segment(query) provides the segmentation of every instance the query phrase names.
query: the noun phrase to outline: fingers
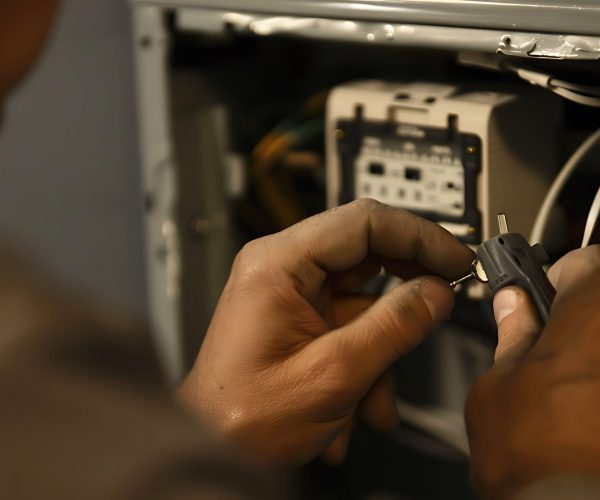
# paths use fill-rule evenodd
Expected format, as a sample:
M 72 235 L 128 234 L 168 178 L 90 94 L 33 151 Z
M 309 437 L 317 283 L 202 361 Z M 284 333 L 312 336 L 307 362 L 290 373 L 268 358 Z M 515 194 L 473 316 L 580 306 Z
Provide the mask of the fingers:
M 399 417 L 396 402 L 395 384 L 391 373 L 387 372 L 374 384 L 360 404 L 359 411 L 360 415 L 368 425 L 375 429 L 383 431 L 388 431 L 397 427 L 399 423 Z M 351 419 L 336 438 L 324 451 L 321 455 L 321 460 L 328 465 L 337 465 L 343 462 L 347 454 L 350 442 L 355 425 L 354 419 Z
M 378 275 L 382 267 L 377 256 L 369 254 L 365 259 L 355 266 L 349 269 L 331 274 L 331 284 L 333 292 L 342 291 L 351 291 L 363 285 L 372 278 Z
M 369 295 L 349 295 L 335 298 L 332 304 L 332 322 L 335 328 L 341 327 L 358 316 L 376 302 L 377 298 Z
M 542 325 L 534 305 L 528 293 L 517 287 L 507 287 L 498 292 L 494 298 L 494 312 L 498 329 L 498 343 L 495 355 L 495 364 L 516 362 L 529 352 L 537 340 L 542 329 Z
M 381 263 L 386 273 L 403 279 L 404 280 L 410 280 L 422 276 L 434 274 L 431 269 L 426 268 L 425 266 L 414 260 L 410 261 L 401 261 L 389 258 L 381 257 Z
M 554 338 L 553 330 L 564 336 L 565 331 L 571 331 L 578 318 L 586 317 L 586 309 L 583 305 L 588 298 L 568 300 L 590 277 L 597 276 L 591 286 L 597 289 L 600 276 L 600 246 L 596 245 L 571 252 L 557 262 L 548 272 L 548 277 L 558 291 L 553 306 L 553 313 L 548 325 L 547 331 L 540 342 L 545 346 L 548 342 L 547 337 Z M 498 330 L 498 345 L 495 358 L 496 363 L 513 362 L 517 361 L 530 352 L 537 342 L 543 326 L 539 319 L 529 295 L 524 291 L 515 287 L 507 287 L 499 292 L 494 299 L 494 309 Z M 572 303 L 565 308 L 559 305 L 566 300 Z M 556 310 L 565 309 L 563 315 Z M 585 295 L 590 295 L 586 290 Z
M 454 294 L 447 283 L 437 277 L 426 277 L 404 283 L 379 299 L 375 304 L 352 322 L 321 337 L 311 344 L 307 352 L 310 357 L 312 349 L 330 353 L 331 361 L 338 364 L 346 370 L 344 377 L 350 387 L 356 390 L 365 392 L 396 359 L 412 350 L 436 326 L 448 318 L 454 303 Z
M 396 397 L 395 382 L 392 374 L 388 371 L 376 381 L 360 404 L 360 413 L 362 417 L 368 425 L 377 430 L 386 431 L 392 430 L 398 426 L 400 419 L 396 403 Z
M 472 252 L 447 231 L 438 225 L 414 215 L 368 199 L 363 199 L 310 218 L 276 235 L 269 237 L 267 254 L 276 261 L 277 267 L 285 269 L 294 279 L 302 294 L 308 296 L 315 293 L 325 276 L 325 272 L 337 272 L 349 269 L 360 263 L 371 253 L 397 260 L 415 260 L 433 272 L 449 279 L 461 274 L 468 268 L 473 258 Z
M 542 336 L 536 346 L 534 354 L 543 356 L 553 352 L 584 351 L 591 349 L 600 352 L 600 339 L 598 332 L 600 325 L 600 316 L 598 312 L 600 305 L 600 246 L 596 245 L 569 253 L 550 270 L 549 276 L 556 286 L 557 293 L 552 310 L 552 314 Z
M 323 463 L 332 466 L 339 465 L 345 460 L 354 428 L 355 422 L 352 418 L 344 427 L 340 433 L 322 453 L 320 457 Z
M 571 289 L 583 279 L 600 271 L 600 245 L 593 245 L 588 247 L 570 252 L 553 265 L 548 273 L 548 277 L 557 290 L 557 295 L 555 299 L 555 303 Z

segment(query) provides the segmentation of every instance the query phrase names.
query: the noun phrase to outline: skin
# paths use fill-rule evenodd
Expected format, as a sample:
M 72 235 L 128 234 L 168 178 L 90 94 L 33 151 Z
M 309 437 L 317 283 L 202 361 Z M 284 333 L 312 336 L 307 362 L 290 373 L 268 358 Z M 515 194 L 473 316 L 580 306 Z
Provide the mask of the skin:
M 58 0 L 0 0 L 0 111 L 2 107 L 2 101 L 28 73 L 42 49 L 50 31 L 58 6 Z
M 415 216 L 366 198 L 306 220 L 282 232 L 250 243 L 238 255 L 196 363 L 181 390 L 181 397 L 208 421 L 217 425 L 222 434 L 233 437 L 251 451 L 280 462 L 296 464 L 306 462 L 325 450 L 331 461 L 343 457 L 354 417 L 361 413 L 373 426 L 384 429 L 398 424 L 393 387 L 384 374 L 393 362 L 411 350 L 436 326 L 448 318 L 454 303 L 454 294 L 446 281 L 430 274 L 437 274 L 449 279 L 469 268 L 473 253 L 442 227 Z M 348 292 L 379 273 L 382 266 L 390 273 L 406 278 L 421 276 L 406 282 L 378 300 L 348 296 Z
M 461 275 L 468 269 L 473 254 L 440 226 L 370 200 L 361 200 L 304 221 L 283 232 L 250 243 L 238 255 L 196 363 L 179 391 L 180 399 L 222 436 L 255 454 L 282 463 L 303 463 L 320 454 L 330 463 L 343 460 L 355 417 L 360 417 L 381 430 L 398 424 L 392 381 L 385 372 L 395 360 L 415 347 L 435 326 L 447 318 L 453 306 L 453 294 L 445 281 Z M 500 331 L 495 366 L 477 382 L 467 403 L 466 416 L 472 452 L 472 479 L 482 498 L 508 499 L 535 480 L 569 471 L 600 475 L 600 398 L 600 314 L 600 247 L 594 247 L 569 254 L 552 268 L 549 274 L 558 292 L 549 322 L 543 329 L 525 291 L 507 288 L 495 297 L 494 308 Z M 57 0 L 0 0 L 0 101 L 26 75 L 48 35 L 57 6 Z M 378 300 L 348 293 L 382 269 L 409 280 Z
M 474 483 L 485 499 L 509 499 L 526 486 L 540 479 L 565 473 L 600 475 L 600 334 L 600 285 L 600 246 L 592 246 L 569 254 L 552 267 L 548 276 L 558 291 L 548 323 L 542 328 L 531 301 L 525 291 L 515 288 L 507 289 L 496 296 L 494 304 L 499 330 L 499 341 L 494 368 L 479 380 L 470 395 L 466 409 L 466 416 L 472 455 L 472 475 Z

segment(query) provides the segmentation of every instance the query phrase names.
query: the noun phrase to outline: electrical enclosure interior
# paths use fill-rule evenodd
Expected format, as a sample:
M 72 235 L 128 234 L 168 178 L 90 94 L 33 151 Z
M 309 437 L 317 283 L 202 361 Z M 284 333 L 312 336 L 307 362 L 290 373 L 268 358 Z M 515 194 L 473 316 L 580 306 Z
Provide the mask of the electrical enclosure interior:
M 314 213 L 367 196 L 438 222 L 473 248 L 497 233 L 497 212 L 507 212 L 512 230 L 529 237 L 541 207 L 563 164 L 600 126 L 600 5 L 596 0 L 567 1 L 375 0 L 131 0 L 133 19 L 145 215 L 148 303 L 157 349 L 170 379 L 176 382 L 192 363 L 237 252 L 246 241 L 284 228 Z M 458 291 L 453 317 L 414 352 L 392 368 L 403 423 L 396 431 L 382 435 L 358 425 L 345 466 L 333 470 L 317 464 L 307 471 L 305 497 L 342 498 L 473 498 L 467 475 L 467 442 L 462 415 L 465 398 L 475 378 L 492 363 L 496 331 L 489 298 L 482 287 L 470 286 Z M 578 167 L 549 211 L 545 236 L 551 257 L 556 258 L 579 245 L 600 180 L 599 150 L 593 149 L 577 161 Z M 380 275 L 360 289 L 362 293 L 381 294 L 395 285 L 398 279 Z

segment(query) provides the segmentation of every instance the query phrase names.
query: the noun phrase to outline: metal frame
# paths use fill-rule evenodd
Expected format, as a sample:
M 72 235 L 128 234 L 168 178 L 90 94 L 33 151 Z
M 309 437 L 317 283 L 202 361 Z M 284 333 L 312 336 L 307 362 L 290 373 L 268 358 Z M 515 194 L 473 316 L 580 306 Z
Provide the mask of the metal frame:
M 597 0 L 581 0 L 574 2 L 567 0 L 360 0 L 336 0 L 132 0 L 137 3 L 158 5 L 174 9 L 186 7 L 223 10 L 272 16 L 287 16 L 417 24 L 435 26 L 458 27 L 578 35 L 600 35 L 600 5 Z
M 549 33 L 532 33 L 515 30 L 505 30 L 412 24 L 399 24 L 392 21 L 379 22 L 292 16 L 277 16 L 221 10 L 180 8 L 176 12 L 177 26 L 183 30 L 203 32 L 219 32 L 226 28 L 262 36 L 282 34 L 311 38 L 414 47 L 427 47 L 437 49 L 499 53 L 509 56 L 531 58 L 594 60 L 600 59 L 600 37 Z
M 179 278 L 180 258 L 176 220 L 176 168 L 173 158 L 167 76 L 167 60 L 168 38 L 164 25 L 164 9 L 153 6 L 139 6 L 134 11 L 134 47 L 136 63 L 139 125 L 143 189 L 146 201 L 145 224 L 146 264 L 149 314 L 156 347 L 167 375 L 173 382 L 181 375 L 183 367 L 182 342 L 180 331 L 180 291 Z

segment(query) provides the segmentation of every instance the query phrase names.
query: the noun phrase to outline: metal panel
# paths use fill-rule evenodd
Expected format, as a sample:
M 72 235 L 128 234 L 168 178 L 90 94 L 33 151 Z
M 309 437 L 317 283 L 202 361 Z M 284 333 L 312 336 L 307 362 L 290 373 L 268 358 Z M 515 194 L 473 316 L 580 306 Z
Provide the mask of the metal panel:
M 176 382 L 183 373 L 180 315 L 180 262 L 179 239 L 175 212 L 177 196 L 176 167 L 173 158 L 166 63 L 168 47 L 168 37 L 164 27 L 162 10 L 154 7 L 145 7 L 134 10 L 135 49 L 137 78 L 143 189 L 147 201 L 145 215 L 146 261 L 148 288 L 148 307 L 155 344 L 166 374 L 172 382 Z
M 355 21 L 285 16 L 270 16 L 197 8 L 178 8 L 177 13 L 177 27 L 183 31 L 220 32 L 227 26 L 231 29 L 242 32 L 247 31 L 259 36 L 283 34 L 328 40 L 337 40 L 414 47 L 425 47 L 449 50 L 489 52 L 519 57 L 558 59 L 600 60 L 600 37 L 579 35 L 539 34 L 525 32 L 484 29 L 359 21 Z
M 464 27 L 565 34 L 600 35 L 600 2 L 596 0 L 580 0 L 576 2 L 565 0 L 351 0 L 345 1 L 323 0 L 131 0 L 135 3 L 147 3 L 172 7 L 199 7 L 274 15 L 305 16 L 357 20 Z

